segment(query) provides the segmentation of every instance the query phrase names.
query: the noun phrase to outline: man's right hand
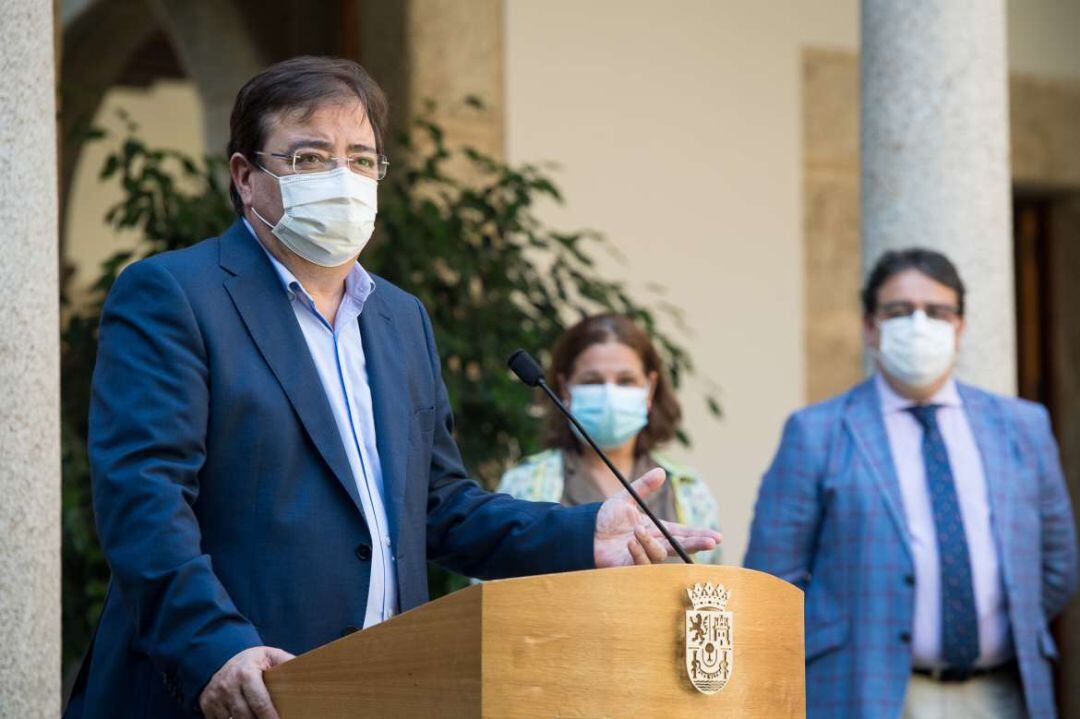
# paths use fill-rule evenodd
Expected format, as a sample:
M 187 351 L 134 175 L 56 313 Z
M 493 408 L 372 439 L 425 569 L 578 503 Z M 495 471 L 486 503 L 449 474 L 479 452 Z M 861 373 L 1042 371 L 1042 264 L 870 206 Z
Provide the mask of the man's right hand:
M 279 719 L 263 680 L 263 672 L 295 657 L 291 654 L 279 648 L 260 646 L 242 651 L 233 657 L 215 673 L 201 694 L 199 704 L 201 711 L 209 719 Z

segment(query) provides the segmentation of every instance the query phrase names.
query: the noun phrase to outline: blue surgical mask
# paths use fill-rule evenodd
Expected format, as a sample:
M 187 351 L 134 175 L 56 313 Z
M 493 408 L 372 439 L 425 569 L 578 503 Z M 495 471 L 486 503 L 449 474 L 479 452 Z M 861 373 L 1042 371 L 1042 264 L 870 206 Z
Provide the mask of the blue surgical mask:
M 570 387 L 571 412 L 600 447 L 607 449 L 623 445 L 638 434 L 648 424 L 648 401 L 649 389 L 645 387 L 619 386 L 609 383 L 605 384 L 583 384 Z

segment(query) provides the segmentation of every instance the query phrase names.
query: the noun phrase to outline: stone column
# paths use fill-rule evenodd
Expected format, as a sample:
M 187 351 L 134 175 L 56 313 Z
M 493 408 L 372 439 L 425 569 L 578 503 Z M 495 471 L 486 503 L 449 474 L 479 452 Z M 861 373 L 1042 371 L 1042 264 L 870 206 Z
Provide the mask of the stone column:
M 0 180 L 0 293 L 3 320 L 0 324 L 0 464 L 0 715 L 29 719 L 58 717 L 60 711 L 61 633 L 60 590 L 60 475 L 56 124 L 53 3 L 36 0 L 3 0 L 0 4 L 0 25 L 4 30 L 4 42 L 0 43 L 0 146 L 5 154 Z
M 1016 392 L 1015 326 L 1004 0 L 861 0 L 861 218 L 863 269 L 868 269 L 885 250 L 919 245 L 942 251 L 956 263 L 968 288 L 968 329 L 958 373 L 965 380 L 998 392 Z

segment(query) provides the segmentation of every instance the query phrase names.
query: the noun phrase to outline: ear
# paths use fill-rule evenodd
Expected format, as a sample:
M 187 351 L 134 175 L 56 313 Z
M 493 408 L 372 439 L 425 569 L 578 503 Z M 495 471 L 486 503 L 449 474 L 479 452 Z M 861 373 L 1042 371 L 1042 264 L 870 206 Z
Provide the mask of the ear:
M 229 167 L 231 179 L 240 197 L 242 204 L 246 207 L 251 206 L 253 193 L 252 186 L 252 178 L 256 170 L 242 153 L 234 153 L 229 159 Z
M 647 374 L 647 380 L 649 384 L 649 390 L 647 400 L 647 408 L 651 410 L 657 387 L 659 377 L 658 372 L 654 370 Z
M 874 317 L 869 314 L 864 314 L 863 319 L 863 333 L 865 346 L 869 348 L 878 349 L 880 345 L 880 328 Z
M 963 335 L 966 330 L 966 319 L 962 316 L 960 316 L 957 321 L 956 330 L 956 339 L 957 349 L 959 350 L 961 339 Z

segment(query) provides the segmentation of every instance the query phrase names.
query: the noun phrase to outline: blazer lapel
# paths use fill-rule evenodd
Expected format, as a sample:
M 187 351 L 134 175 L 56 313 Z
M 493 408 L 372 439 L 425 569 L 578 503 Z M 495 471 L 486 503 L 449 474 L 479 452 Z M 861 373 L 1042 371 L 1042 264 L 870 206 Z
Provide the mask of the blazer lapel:
M 845 418 L 845 422 L 859 450 L 868 461 L 874 482 L 882 494 L 887 510 L 903 540 L 903 544 L 910 557 L 911 552 L 909 531 L 901 493 L 889 442 L 881 411 L 880 402 L 872 377 L 852 390 Z
M 404 510 L 404 492 L 406 480 L 411 407 L 408 378 L 400 338 L 378 290 L 379 279 L 375 277 L 376 289 L 368 298 L 359 320 L 369 386 L 371 391 L 378 453 L 382 470 L 384 498 L 388 499 L 388 510 L 392 541 L 396 544 Z
M 362 514 L 362 505 L 352 472 L 322 384 L 291 306 L 277 274 L 262 248 L 241 221 L 237 221 L 221 238 L 221 266 L 234 275 L 225 281 L 225 287 L 254 342 L 278 381 L 319 453 Z
M 1002 567 L 1003 576 L 1007 578 L 1010 568 L 1006 566 L 1008 533 L 1003 530 L 1010 526 L 1012 509 L 1015 504 L 1011 496 L 1010 474 L 1012 469 L 1010 462 L 1011 433 L 1000 406 L 987 394 L 969 386 L 958 383 L 958 389 L 962 399 L 965 413 L 978 447 L 983 468 L 991 514 L 991 528 Z

